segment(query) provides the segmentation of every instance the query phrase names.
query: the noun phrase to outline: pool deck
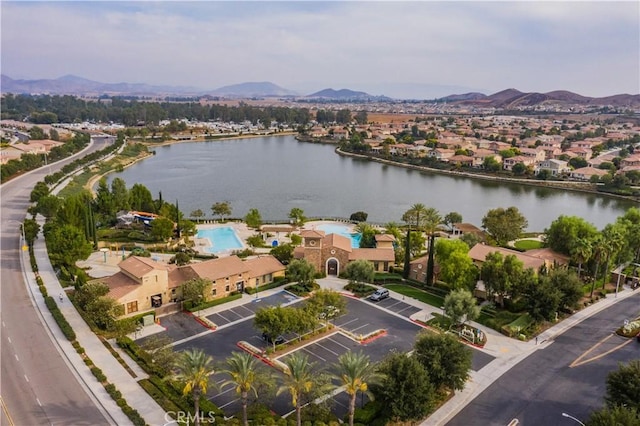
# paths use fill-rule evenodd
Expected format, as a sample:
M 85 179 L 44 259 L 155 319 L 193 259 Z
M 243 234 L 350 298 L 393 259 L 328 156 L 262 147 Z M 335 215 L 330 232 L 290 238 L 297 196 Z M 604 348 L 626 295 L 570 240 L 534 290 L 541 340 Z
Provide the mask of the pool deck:
M 256 234 L 255 230 L 248 227 L 244 222 L 227 222 L 223 223 L 203 224 L 197 225 L 197 230 L 207 230 L 219 228 L 232 228 L 235 232 L 242 245 L 242 248 L 225 250 L 220 252 L 213 252 L 214 255 L 221 257 L 230 256 L 233 251 L 245 249 L 249 247 L 246 243 L 246 239 L 251 236 Z M 213 253 L 205 250 L 212 246 L 211 241 L 207 238 L 199 238 L 195 236 L 193 238 L 195 244 L 194 249 L 202 253 L 209 254 Z

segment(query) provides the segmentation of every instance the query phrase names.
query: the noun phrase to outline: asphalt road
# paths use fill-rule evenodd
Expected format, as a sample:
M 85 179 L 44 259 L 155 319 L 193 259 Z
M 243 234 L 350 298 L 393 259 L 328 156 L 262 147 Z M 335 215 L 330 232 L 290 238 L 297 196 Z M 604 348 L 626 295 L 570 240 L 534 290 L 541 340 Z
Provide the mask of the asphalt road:
M 558 337 L 548 346 L 535 352 L 499 378 L 449 422 L 449 426 L 490 425 L 506 425 L 516 418 L 520 425 L 576 426 L 576 421 L 562 416 L 563 412 L 585 422 L 593 410 L 601 408 L 606 390 L 606 377 L 610 371 L 617 369 L 618 363 L 640 358 L 640 344 L 634 339 L 625 339 L 612 334 L 625 320 L 640 316 L 640 292 L 587 319 Z
M 84 389 L 78 382 L 47 332 L 29 296 L 20 265 L 20 225 L 30 204 L 29 197 L 33 186 L 47 175 L 58 170 L 78 157 L 105 148 L 105 144 L 94 144 L 82 153 L 9 181 L 0 187 L 1 212 L 0 255 L 0 314 L 1 318 L 0 361 L 0 386 L 3 405 L 2 425 L 31 425 L 51 424 L 60 425 L 99 425 L 108 423 Z
M 405 303 L 391 298 L 384 301 L 385 305 L 393 306 L 394 311 L 405 318 L 399 317 L 379 309 L 379 305 L 365 301 L 346 298 L 347 306 L 346 313 L 332 321 L 338 326 L 355 334 L 366 334 L 382 329 L 387 330 L 387 334 L 367 344 L 359 344 L 341 334 L 333 334 L 295 351 L 304 352 L 318 369 L 328 373 L 335 373 L 332 369 L 340 355 L 349 350 L 362 351 L 368 355 L 373 362 L 379 361 L 392 351 L 408 352 L 412 349 L 416 336 L 423 328 L 418 325 L 405 319 L 416 309 Z M 175 350 L 180 351 L 190 348 L 200 348 L 213 357 L 215 362 L 221 364 L 232 351 L 240 351 L 237 345 L 238 341 L 244 340 L 257 347 L 266 349 L 268 345 L 261 337 L 260 332 L 254 328 L 253 321 L 248 318 L 256 307 L 248 303 L 245 308 L 237 307 L 220 312 L 221 316 L 207 315 L 208 320 L 218 321 L 222 318 L 230 318 L 232 314 L 244 316 L 245 320 L 196 337 L 201 326 L 190 316 L 179 317 L 175 314 L 176 319 L 163 318 L 163 325 L 169 326 L 166 335 L 174 340 L 194 336 L 194 338 L 176 345 Z M 227 415 L 237 413 L 239 409 L 239 402 L 234 390 L 220 390 L 216 385 L 208 391 L 209 399 L 225 411 Z M 270 408 L 281 416 L 292 410 L 290 396 L 283 394 L 268 401 Z M 347 412 L 348 397 L 342 392 L 333 398 L 333 412 L 341 417 Z M 495 358 L 474 348 L 473 353 L 473 369 L 477 371 Z M 280 293 L 265 299 L 262 306 L 282 303 Z M 217 372 L 212 381 L 218 383 L 223 383 L 226 375 Z M 280 381 L 281 374 L 274 369 L 272 373 Z M 185 319 L 190 320 L 195 329 L 183 323 Z M 281 361 L 289 355 L 285 355 Z

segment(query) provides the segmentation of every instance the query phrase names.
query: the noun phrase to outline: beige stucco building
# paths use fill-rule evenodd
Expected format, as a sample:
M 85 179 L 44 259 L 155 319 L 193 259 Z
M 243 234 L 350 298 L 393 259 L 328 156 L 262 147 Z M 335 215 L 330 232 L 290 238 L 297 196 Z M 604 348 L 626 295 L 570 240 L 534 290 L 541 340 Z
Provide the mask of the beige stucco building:
M 271 283 L 277 277 L 285 276 L 285 267 L 277 259 L 270 255 L 264 255 L 243 261 L 238 256 L 232 256 L 179 266 L 161 263 L 145 257 L 132 256 L 118 264 L 120 271 L 110 277 L 94 280 L 107 284 L 110 290 L 107 296 L 113 298 L 123 307 L 125 316 L 158 308 L 168 303 L 173 303 L 182 300 L 181 285 L 186 281 L 198 278 L 209 280 L 211 284 L 205 290 L 205 296 L 207 300 L 224 297 L 235 291 L 243 291 L 245 287 L 254 287 Z
M 339 275 L 349 262 L 362 259 L 372 262 L 376 271 L 381 272 L 387 271 L 395 260 L 395 254 L 393 244 L 395 240 L 393 236 L 385 234 L 376 235 L 376 248 L 352 248 L 350 239 L 344 236 L 336 234 L 325 235 L 324 231 L 312 230 L 307 230 L 300 233 L 304 243 L 294 249 L 294 258 L 299 259 L 304 259 L 313 265 L 316 269 L 329 275 Z

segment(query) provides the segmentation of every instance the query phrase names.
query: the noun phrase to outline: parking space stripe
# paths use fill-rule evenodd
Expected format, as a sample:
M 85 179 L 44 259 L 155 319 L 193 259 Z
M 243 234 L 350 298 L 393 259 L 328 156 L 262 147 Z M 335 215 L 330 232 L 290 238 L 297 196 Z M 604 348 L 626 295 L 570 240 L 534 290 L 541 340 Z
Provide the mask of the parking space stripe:
M 336 326 L 339 327 L 343 327 L 353 322 L 358 321 L 359 318 L 355 318 L 342 324 L 335 323 Z
M 368 324 L 365 324 L 361 326 L 350 330 L 352 332 L 354 332 L 360 329 L 367 327 L 370 324 L 366 323 Z
M 254 314 L 256 313 L 252 310 L 248 308 L 244 305 L 239 305 L 241 306 L 237 306 L 244 309 L 250 313 L 250 314 Z
M 347 350 L 350 350 L 350 348 L 337 341 L 332 338 L 329 338 L 327 339 L 342 347 Z
M 222 318 L 228 323 L 229 323 L 232 321 L 230 320 L 225 317 L 220 313 L 215 314 L 219 316 Z
M 336 356 L 339 356 L 339 354 L 330 349 L 326 347 L 319 343 L 315 345 L 318 346 L 323 349 L 331 353 Z
M 245 318 L 244 316 L 234 311 L 235 308 L 230 308 L 232 309 L 228 309 L 227 311 L 232 313 L 240 318 Z
M 411 305 L 407 305 L 407 306 L 396 312 L 396 313 L 400 313 L 412 307 Z
M 310 351 L 306 348 L 306 347 L 302 349 L 302 350 L 313 356 L 318 358 L 324 362 L 327 360 L 318 355 Z

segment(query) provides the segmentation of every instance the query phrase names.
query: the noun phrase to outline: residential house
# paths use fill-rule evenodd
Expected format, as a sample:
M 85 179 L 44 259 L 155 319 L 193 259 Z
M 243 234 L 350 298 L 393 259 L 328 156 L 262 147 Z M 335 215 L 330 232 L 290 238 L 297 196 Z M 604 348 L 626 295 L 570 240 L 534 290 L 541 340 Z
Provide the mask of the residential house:
M 640 154 L 633 154 L 625 158 L 621 159 L 620 164 L 621 168 L 627 167 L 630 166 L 639 166 L 640 164 Z
M 536 174 L 543 170 L 548 170 L 552 176 L 558 176 L 564 173 L 567 173 L 571 171 L 571 169 L 568 165 L 568 162 L 566 161 L 554 159 L 545 160 L 538 164 L 538 166 Z
M 576 156 L 584 159 L 587 160 L 591 159 L 591 158 L 593 154 L 592 150 L 590 148 L 578 147 L 574 147 L 572 146 L 565 151 L 565 153 L 572 153 L 576 155 Z
M 545 160 L 545 155 L 546 155 L 544 150 L 540 148 L 528 148 L 524 147 L 526 148 L 520 148 L 519 150 L 521 155 L 525 157 L 528 157 L 533 158 L 536 163 L 540 162 Z
M 449 158 L 455 155 L 455 150 L 443 148 L 435 148 L 430 151 L 429 150 L 428 156 L 432 158 L 435 158 L 440 161 L 448 161 Z
M 574 180 L 585 181 L 590 181 L 592 176 L 597 175 L 595 176 L 601 177 L 609 173 L 608 170 L 601 169 L 593 167 L 582 167 L 584 168 L 575 169 L 569 173 L 569 178 Z
M 474 162 L 474 157 L 465 155 L 454 155 L 448 159 L 448 162 L 452 164 L 457 165 L 468 167 L 472 166 Z
M 509 158 L 505 158 L 502 163 L 503 165 L 503 169 L 510 171 L 513 169 L 513 166 L 519 163 L 523 163 L 527 167 L 535 165 L 535 159 L 533 158 L 519 155 Z
M 486 149 L 477 149 L 473 155 L 473 167 L 482 168 L 487 157 L 493 157 L 498 163 L 502 163 L 502 156 L 490 150 Z

